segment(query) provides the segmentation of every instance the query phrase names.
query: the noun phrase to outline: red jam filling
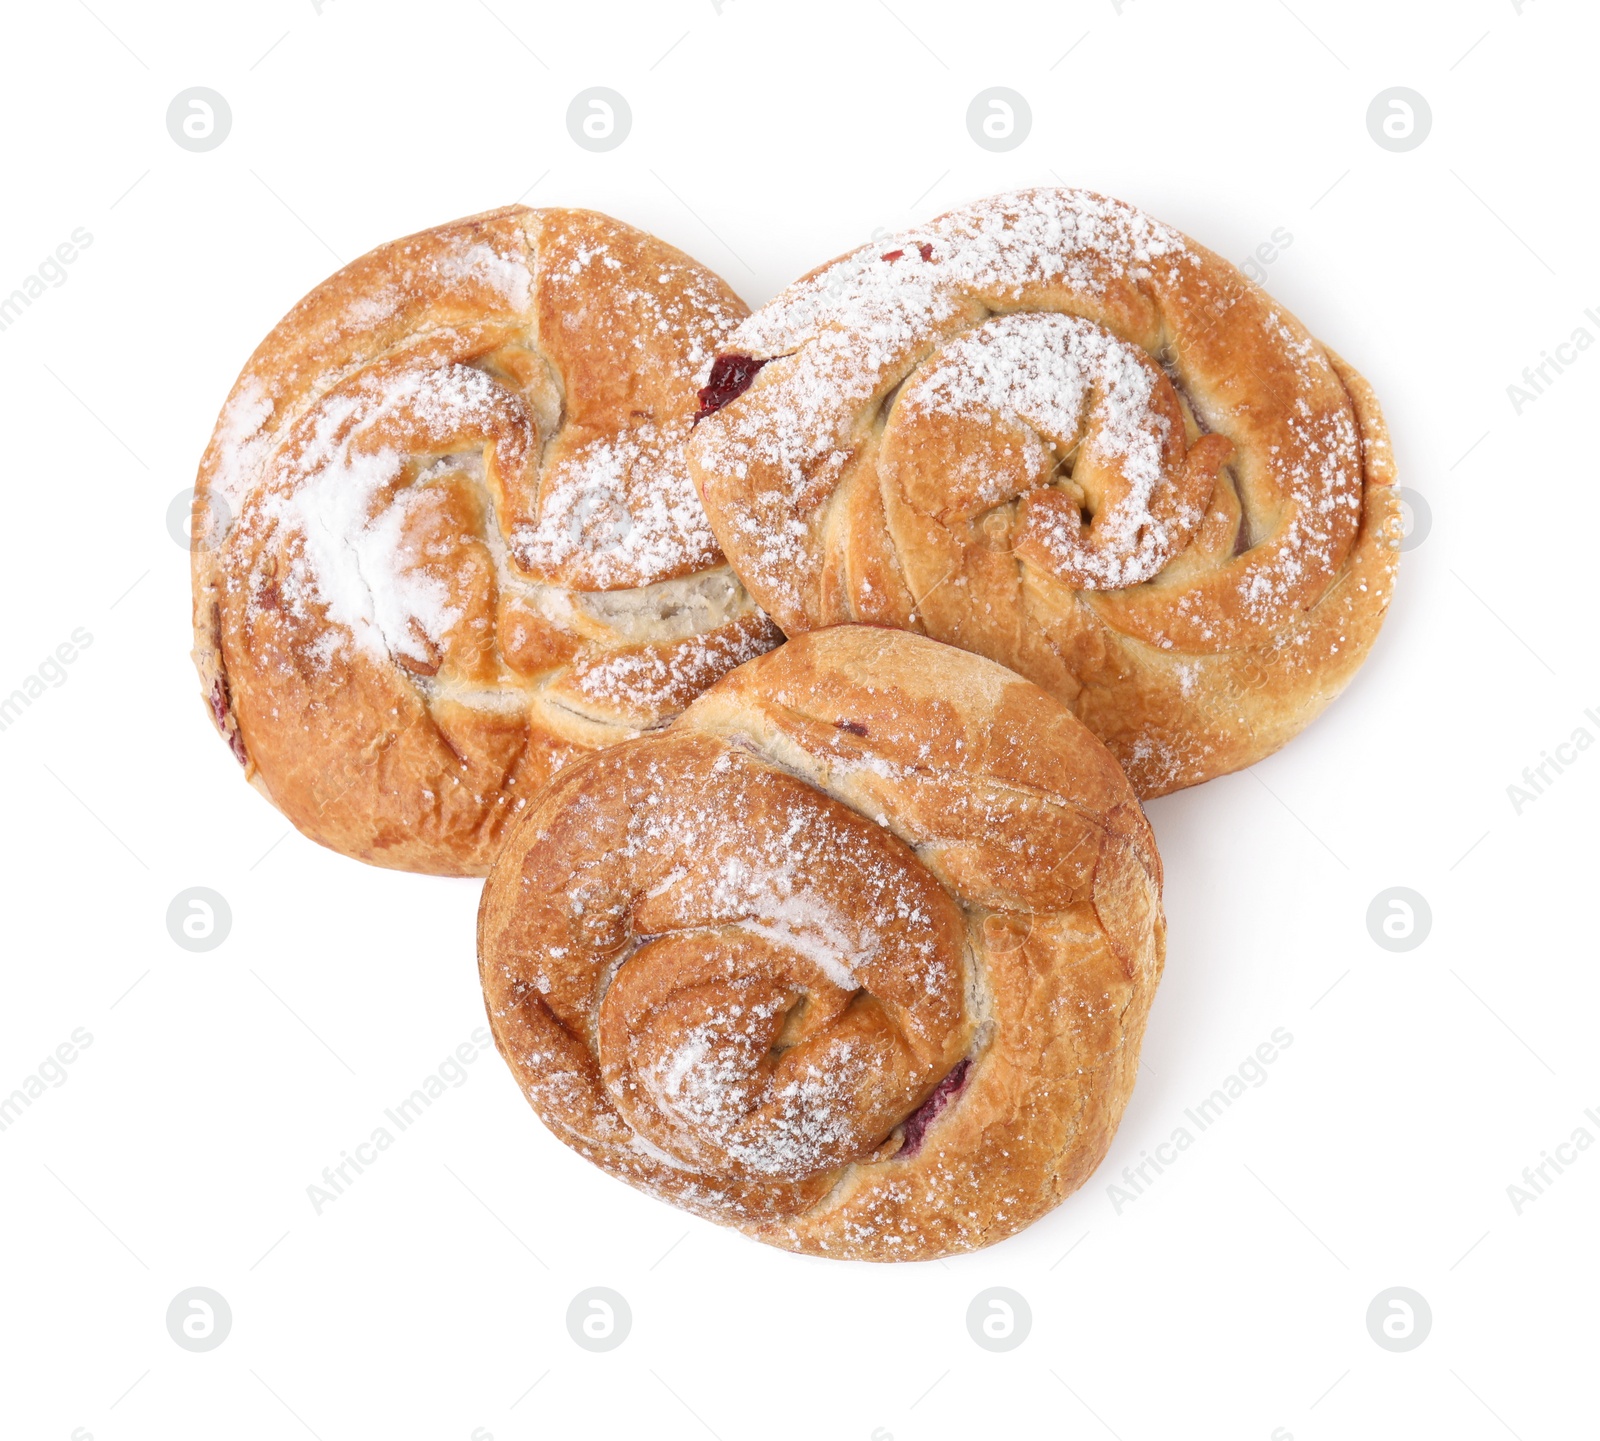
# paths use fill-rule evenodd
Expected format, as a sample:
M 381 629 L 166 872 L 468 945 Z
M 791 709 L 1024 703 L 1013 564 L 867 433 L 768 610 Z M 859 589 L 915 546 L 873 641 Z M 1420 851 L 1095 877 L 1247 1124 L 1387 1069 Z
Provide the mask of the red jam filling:
M 220 677 L 214 682 L 209 702 L 219 732 L 224 736 L 231 750 L 241 765 L 246 764 L 247 758 L 242 738 L 236 726 L 230 728 L 228 723 L 231 710 L 231 699 L 225 677 Z
M 903 1144 L 897 1155 L 902 1158 L 912 1157 L 921 1149 L 927 1130 L 944 1110 L 952 1103 L 965 1086 L 970 1068 L 970 1058 L 963 1058 L 944 1078 L 919 1108 L 909 1116 L 903 1124 Z
M 745 355 L 730 354 L 717 356 L 713 363 L 707 385 L 698 391 L 700 407 L 694 418 L 694 424 L 719 410 L 746 391 L 758 373 L 768 361 Z

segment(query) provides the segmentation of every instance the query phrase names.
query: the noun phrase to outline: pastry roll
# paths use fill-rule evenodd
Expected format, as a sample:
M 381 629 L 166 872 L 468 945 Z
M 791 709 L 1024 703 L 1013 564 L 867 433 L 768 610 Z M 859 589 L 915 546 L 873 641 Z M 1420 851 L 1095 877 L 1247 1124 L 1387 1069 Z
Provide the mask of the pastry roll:
M 1004 663 L 1059 698 L 1113 751 L 1142 797 L 1157 796 L 1254 763 L 1292 738 L 1340 692 L 1370 649 L 1392 594 L 1401 524 L 1389 442 L 1377 402 L 1364 380 L 1226 261 L 1130 206 L 1082 190 L 1040 189 L 993 197 L 852 253 L 801 279 L 740 325 L 710 371 L 688 456 L 716 536 L 751 593 L 787 634 L 853 620 L 914 630 Z
M 342 853 L 383 866 L 449 875 L 485 874 L 507 824 L 549 777 L 577 756 L 670 719 L 710 682 L 781 639 L 725 562 L 690 483 L 683 452 L 700 378 L 746 309 L 718 277 L 664 242 L 601 214 L 508 207 L 383 245 L 320 284 L 283 319 L 252 356 L 225 404 L 196 482 L 192 558 L 196 660 L 210 713 L 251 781 L 306 835 Z
M 649 1194 L 781 1248 L 831 1257 L 883 1261 L 926 1259 L 983 1247 L 1030 1225 L 1085 1181 L 1105 1153 L 1134 1083 L 1141 1037 L 1165 956 L 1160 859 L 1137 797 L 1105 748 L 1046 692 L 993 662 L 900 630 L 848 625 L 811 631 L 723 677 L 668 727 L 581 758 L 562 771 L 515 825 L 482 892 L 479 966 L 494 1038 L 546 1128 L 593 1163 Z

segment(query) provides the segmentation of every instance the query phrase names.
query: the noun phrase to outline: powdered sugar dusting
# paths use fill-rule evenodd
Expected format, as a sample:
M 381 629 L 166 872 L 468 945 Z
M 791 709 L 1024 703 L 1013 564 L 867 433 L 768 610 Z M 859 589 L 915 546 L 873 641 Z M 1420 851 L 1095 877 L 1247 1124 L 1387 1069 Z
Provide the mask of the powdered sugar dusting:
M 581 1035 L 598 1013 L 595 1043 L 607 1093 L 620 1115 L 684 1168 L 797 1180 L 865 1157 L 940 1078 L 935 1066 L 962 1024 L 964 927 L 959 910 L 911 851 L 855 810 L 759 759 L 742 745 L 678 738 L 668 732 L 613 753 L 565 809 L 553 923 L 521 946 L 518 964 L 526 985 Z M 626 816 L 624 836 L 611 823 Z
M 328 398 L 318 412 L 312 433 L 290 466 L 283 491 L 263 503 L 262 515 L 300 541 L 279 591 L 295 612 L 305 618 L 311 604 L 322 606 L 327 622 L 342 629 L 357 650 L 377 660 L 399 657 L 426 664 L 460 614 L 443 579 L 428 572 L 410 540 L 408 523 L 420 496 L 413 488 L 395 490 L 416 451 L 446 446 L 468 432 L 484 433 L 504 417 L 504 397 L 488 376 L 469 366 L 405 369 L 364 379 L 348 394 Z M 391 446 L 364 444 L 376 426 L 404 411 L 412 440 L 406 455 Z M 325 639 L 337 652 L 337 633 L 330 631 Z
M 1154 260 L 1187 253 L 1182 235 L 1125 204 L 1081 190 L 1045 189 L 1000 195 L 951 212 L 928 225 L 864 247 L 786 291 L 743 323 L 734 334 L 733 344 L 758 357 L 784 354 L 836 332 L 838 345 L 856 348 L 865 367 L 874 370 L 900 356 L 906 344 L 968 309 L 973 296 L 987 297 L 998 310 L 1036 286 L 1065 285 L 1091 294 L 1103 290 L 1107 271 L 1134 274 Z M 885 258 L 896 249 L 903 253 L 895 260 Z
M 482 712 L 526 714 L 534 693 L 552 686 L 593 702 L 584 716 L 606 724 L 659 724 L 731 668 L 779 639 L 725 565 L 690 479 L 683 451 L 695 374 L 738 318 L 739 306 L 711 273 L 615 221 L 576 212 L 507 211 L 397 242 L 351 267 L 296 308 L 319 319 L 303 337 L 300 369 L 282 349 L 240 381 L 220 417 L 205 478 L 220 502 L 248 524 L 238 546 L 249 570 L 224 582 L 250 622 L 280 609 L 305 625 L 273 632 L 313 674 L 343 656 L 399 664 L 429 702 L 438 694 Z M 561 365 L 593 365 L 597 357 L 642 379 L 632 411 L 617 405 L 611 376 L 560 375 Z M 562 401 L 568 389 L 604 397 L 574 421 Z M 413 317 L 405 334 L 393 330 L 399 315 Z
M 513 309 L 520 311 L 528 309 L 532 286 L 532 276 L 523 255 L 497 250 L 488 240 L 478 239 L 438 259 L 437 269 L 445 279 L 457 283 L 470 280 L 488 285 L 497 291 Z
M 651 794 L 629 835 L 626 857 L 673 855 L 716 858 L 709 872 L 706 908 L 750 932 L 800 953 L 843 989 L 854 989 L 881 953 L 885 936 L 893 934 L 895 949 L 929 972 L 933 988 L 948 983 L 952 973 L 925 902 L 916 899 L 926 880 L 908 887 L 905 872 L 876 851 L 860 845 L 855 814 L 820 809 L 807 790 L 756 780 L 769 807 L 760 825 L 731 844 L 726 825 L 727 797 L 718 789 L 706 794 Z M 840 889 L 831 894 L 816 885 L 818 875 L 833 875 Z M 724 774 L 732 780 L 741 763 L 730 759 Z M 660 784 L 665 793 L 672 783 L 663 773 Z
M 856 1138 L 853 1089 L 841 1079 L 851 1069 L 853 1047 L 840 1047 L 830 1058 L 830 1068 L 809 1063 L 776 1084 L 766 1083 L 763 1065 L 767 1049 L 749 1023 L 771 1019 L 780 1009 L 775 1003 L 733 1005 L 686 1032 L 676 1046 L 651 1057 L 635 1074 L 657 1107 L 708 1139 L 737 1164 L 762 1176 L 805 1176 L 824 1167 Z
M 211 486 L 235 516 L 258 475 L 259 469 L 270 448 L 270 436 L 263 430 L 275 407 L 258 380 L 251 378 L 242 383 L 228 399 L 221 414 L 215 438 L 217 462 L 212 474 Z
M 861 249 L 784 292 L 734 331 L 731 348 L 761 359 L 786 358 L 757 376 L 753 393 L 774 382 L 783 386 L 783 408 L 730 405 L 700 429 L 695 443 L 703 468 L 745 477 L 753 460 L 773 468 L 790 496 L 849 460 L 858 414 L 904 377 L 931 345 L 985 319 L 988 311 L 1014 309 L 1033 291 L 1052 285 L 1092 296 L 1104 291 L 1109 275 L 1142 274 L 1155 259 L 1185 260 L 1189 255 L 1183 236 L 1124 204 L 1082 191 L 1037 190 L 998 196 L 950 213 L 926 226 Z M 782 616 L 803 609 L 801 583 L 813 569 L 809 529 L 777 497 L 730 522 L 741 540 L 740 562 L 768 607 Z
M 637 711 L 677 707 L 738 666 L 770 649 L 782 638 L 757 611 L 748 617 L 738 618 L 670 644 L 658 644 L 611 650 L 594 661 L 575 666 L 573 685 L 585 697 Z
M 1152 513 L 1152 501 L 1161 486 L 1171 483 L 1164 451 L 1170 428 L 1168 416 L 1152 406 L 1153 393 L 1165 379 L 1140 351 L 1092 322 L 1057 314 L 1024 313 L 998 317 L 956 338 L 946 347 L 923 381 L 908 390 L 900 403 L 909 414 L 940 412 L 983 423 L 994 413 L 1029 425 L 1027 466 L 1036 475 L 1047 472 L 1083 442 L 1083 458 L 1116 464 L 1129 489 L 1094 517 L 1093 546 L 1085 545 L 1078 526 L 1053 520 L 1042 538 L 1062 566 L 1072 565 L 1081 584 L 1110 589 L 1149 579 L 1200 519 L 1199 509 L 1188 506 L 1174 523 Z
M 647 421 L 631 429 L 589 441 L 559 459 L 546 479 L 537 522 L 518 524 L 510 538 L 511 550 L 526 570 L 550 571 L 581 559 L 589 583 L 600 588 L 616 584 L 641 585 L 715 560 L 720 553 L 688 474 L 682 448 L 686 426 L 678 422 L 665 427 Z

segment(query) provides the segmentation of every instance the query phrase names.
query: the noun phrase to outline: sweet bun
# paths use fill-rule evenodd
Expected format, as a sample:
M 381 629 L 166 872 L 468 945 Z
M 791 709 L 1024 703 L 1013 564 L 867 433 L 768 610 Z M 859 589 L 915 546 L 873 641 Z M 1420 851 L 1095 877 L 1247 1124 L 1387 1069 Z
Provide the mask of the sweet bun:
M 252 356 L 223 408 L 195 485 L 193 565 L 195 656 L 210 713 L 252 781 L 306 835 L 344 854 L 389 867 L 451 875 L 483 875 L 511 818 L 558 768 L 597 747 L 669 720 L 707 684 L 781 639 L 725 563 L 689 482 L 683 452 L 698 380 L 746 308 L 717 276 L 662 241 L 601 214 L 507 207 L 383 245 L 320 284 L 283 319 Z
M 901 630 L 849 626 L 813 631 L 727 675 L 666 728 L 587 756 L 566 767 L 513 827 L 482 894 L 479 923 L 480 972 L 495 1041 L 541 1120 L 565 1145 L 641 1190 L 778 1247 L 832 1257 L 887 1261 L 931 1258 L 988 1245 L 1034 1222 L 1083 1182 L 1104 1155 L 1134 1083 L 1139 1046 L 1165 953 L 1160 860 L 1137 798 L 1106 749 L 1046 692 L 992 662 Z
M 994 197 L 848 255 L 801 279 L 741 325 L 713 366 L 688 456 L 715 534 L 746 585 L 787 634 L 854 620 L 912 629 L 1002 662 L 1054 694 L 1111 748 L 1142 796 L 1156 796 L 1251 764 L 1285 744 L 1346 685 L 1372 645 L 1392 593 L 1401 520 L 1388 438 L 1377 402 L 1364 380 L 1226 261 L 1129 206 L 1084 191 L 1041 189 Z

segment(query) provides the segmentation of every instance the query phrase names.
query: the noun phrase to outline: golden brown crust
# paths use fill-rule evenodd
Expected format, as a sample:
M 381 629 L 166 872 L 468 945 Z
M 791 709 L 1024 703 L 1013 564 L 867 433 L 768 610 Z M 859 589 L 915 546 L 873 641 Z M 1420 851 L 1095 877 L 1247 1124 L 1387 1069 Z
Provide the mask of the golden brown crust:
M 1250 764 L 1281 746 L 1334 699 L 1370 649 L 1392 593 L 1399 519 L 1387 433 L 1370 387 L 1224 260 L 1127 206 L 1081 191 L 1041 190 L 994 197 L 819 268 L 741 325 L 728 349 L 766 363 L 748 390 L 700 425 L 689 449 L 691 470 L 723 548 L 757 599 L 790 636 L 813 626 L 861 620 L 913 629 L 1003 662 L 1052 692 L 1108 744 L 1142 796 L 1156 796 Z
M 1137 798 L 1106 749 L 1041 689 L 985 659 L 897 630 L 848 625 L 811 632 L 725 676 L 665 730 L 612 747 L 568 766 L 514 827 L 484 889 L 479 916 L 480 972 L 495 1040 L 541 1119 L 564 1143 L 636 1187 L 777 1246 L 836 1258 L 921 1260 L 985 1246 L 1030 1224 L 1083 1182 L 1104 1155 L 1134 1083 L 1139 1045 L 1164 956 L 1160 860 Z
M 507 822 L 557 769 L 584 751 L 670 719 L 707 683 L 780 639 L 724 563 L 688 480 L 682 451 L 702 370 L 746 308 L 716 276 L 660 240 L 597 213 L 506 207 L 381 246 L 320 284 L 283 319 L 248 362 L 223 409 L 196 483 L 193 567 L 196 662 L 214 719 L 253 781 L 305 834 L 343 853 L 382 865 L 443 874 L 484 874 Z

